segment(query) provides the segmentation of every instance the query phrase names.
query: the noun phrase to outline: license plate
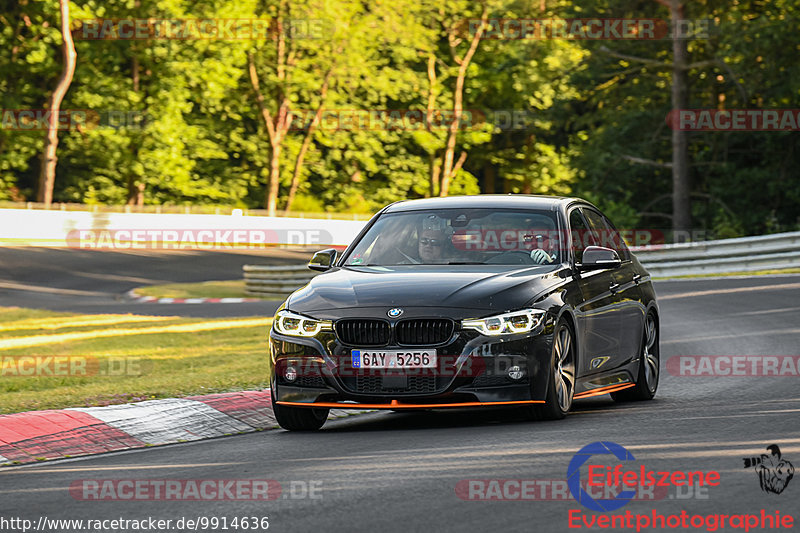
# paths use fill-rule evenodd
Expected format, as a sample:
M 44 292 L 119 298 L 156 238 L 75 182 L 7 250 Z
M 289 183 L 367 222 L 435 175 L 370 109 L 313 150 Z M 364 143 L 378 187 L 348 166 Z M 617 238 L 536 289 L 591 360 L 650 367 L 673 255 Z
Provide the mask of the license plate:
M 400 369 L 407 368 L 436 368 L 437 364 L 437 359 L 436 350 L 383 350 L 379 351 L 367 350 L 351 350 L 351 366 L 354 368 L 372 368 L 387 369 L 396 368 Z

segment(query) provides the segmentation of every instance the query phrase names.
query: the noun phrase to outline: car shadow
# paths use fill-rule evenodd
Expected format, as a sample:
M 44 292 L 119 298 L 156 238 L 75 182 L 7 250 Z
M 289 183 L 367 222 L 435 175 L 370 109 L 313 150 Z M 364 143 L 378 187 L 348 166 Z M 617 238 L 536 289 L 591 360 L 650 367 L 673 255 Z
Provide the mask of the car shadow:
M 341 418 L 323 427 L 322 432 L 327 433 L 382 431 L 390 430 L 394 431 L 428 429 L 462 428 L 501 425 L 510 426 L 520 424 L 532 424 L 544 427 L 553 424 L 561 425 L 573 422 L 580 423 L 582 416 L 598 411 L 606 411 L 611 410 L 623 412 L 628 408 L 644 405 L 640 403 L 617 403 L 610 399 L 576 400 L 570 415 L 559 421 L 533 421 L 527 418 L 523 408 L 488 408 L 393 411 L 377 411 L 372 413 L 350 417 Z

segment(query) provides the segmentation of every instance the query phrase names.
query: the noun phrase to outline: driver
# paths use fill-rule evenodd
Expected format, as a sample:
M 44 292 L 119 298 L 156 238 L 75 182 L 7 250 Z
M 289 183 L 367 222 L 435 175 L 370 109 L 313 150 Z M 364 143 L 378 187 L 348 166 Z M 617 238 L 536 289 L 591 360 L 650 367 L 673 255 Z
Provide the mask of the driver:
M 530 254 L 531 259 L 537 264 L 542 265 L 553 263 L 553 259 L 549 253 L 540 248 L 538 248 L 531 251 Z
M 434 229 L 426 229 L 421 232 L 418 243 L 418 253 L 422 263 L 427 264 L 439 264 L 444 263 L 443 254 L 443 249 L 445 241 L 445 235 L 443 231 Z
M 531 259 L 537 264 L 542 265 L 551 264 L 554 260 L 556 254 L 552 253 L 553 243 L 546 234 L 526 234 L 524 238 L 526 242 L 531 244 L 530 255 Z

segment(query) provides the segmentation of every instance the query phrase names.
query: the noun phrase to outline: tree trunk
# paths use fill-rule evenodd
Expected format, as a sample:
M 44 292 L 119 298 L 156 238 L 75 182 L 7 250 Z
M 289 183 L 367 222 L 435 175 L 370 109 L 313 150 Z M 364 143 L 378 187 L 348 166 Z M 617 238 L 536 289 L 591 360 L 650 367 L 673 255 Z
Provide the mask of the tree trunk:
M 140 67 L 136 49 L 135 47 L 132 49 L 134 54 L 132 60 L 132 84 L 134 92 L 139 92 L 140 74 Z
M 291 184 L 283 214 L 288 217 L 300 183 L 300 176 L 304 162 L 305 156 L 310 146 L 313 135 L 314 128 L 310 126 L 307 132 L 300 150 L 296 159 Z M 317 119 L 315 114 L 315 118 L 312 124 L 312 126 Z
M 430 154 L 429 179 L 429 193 L 430 197 L 436 197 L 440 184 L 441 163 L 435 151 Z
M 450 181 L 457 171 L 454 167 L 454 156 L 457 133 L 460 125 L 463 108 L 463 91 L 467 70 L 482 36 L 488 14 L 488 8 L 484 5 L 481 17 L 482 23 L 473 36 L 470 46 L 462 59 L 455 59 L 459 66 L 454 93 L 454 100 L 452 121 L 449 127 L 441 175 L 441 181 L 440 196 L 445 197 L 449 192 Z
M 490 163 L 486 163 L 484 167 L 484 175 L 483 192 L 489 194 L 494 194 L 496 191 L 496 171 L 494 166 Z
M 676 128 L 672 128 L 672 208 L 673 213 L 672 226 L 674 236 L 691 230 L 690 175 L 687 132 Z M 671 95 L 673 114 L 688 107 L 688 76 L 689 54 L 686 39 L 673 38 L 673 75 Z M 673 31 L 678 27 L 678 21 L 684 18 L 683 6 L 679 0 L 669 0 L 670 15 Z
M 426 119 L 425 126 L 427 131 L 433 135 L 432 129 L 436 98 L 436 83 L 437 79 L 436 68 L 436 58 L 433 52 L 429 52 L 427 59 L 427 63 L 428 89 L 426 111 Z M 431 197 L 436 196 L 439 189 L 439 185 L 441 170 L 441 162 L 436 151 L 435 147 L 429 155 L 429 190 L 426 196 Z
M 503 192 L 505 194 L 512 193 L 513 191 L 513 185 L 511 181 L 511 180 L 504 178 L 506 177 L 501 177 Z
M 144 204 L 144 196 L 145 184 L 141 182 L 136 183 L 131 179 L 128 185 L 128 194 L 127 205 L 142 207 Z
M 136 183 L 136 177 L 132 168 L 128 168 L 128 190 L 127 205 L 143 206 L 144 202 L 144 194 L 145 186 L 143 182 Z M 138 94 L 140 87 L 140 64 L 138 58 L 138 49 L 134 44 L 131 48 L 132 58 L 131 71 L 132 91 Z M 134 160 L 138 158 L 139 145 L 134 142 L 130 142 L 130 148 L 134 157 Z M 140 8 L 140 2 L 138 0 L 134 3 L 136 8 Z
M 268 212 L 268 216 L 276 216 L 277 208 L 277 200 L 279 188 L 280 166 L 280 156 L 282 148 L 282 143 L 291 121 L 291 115 L 287 98 L 283 97 L 274 122 L 270 112 L 266 105 L 265 99 L 260 89 L 259 79 L 252 52 L 248 56 L 248 68 L 250 80 L 263 121 L 267 130 L 271 148 L 269 174 L 265 196 L 265 207 Z
M 460 68 L 456 83 L 452 121 L 448 129 L 447 143 L 445 150 L 443 167 L 441 181 L 440 196 L 444 197 L 448 196 L 450 182 L 453 173 L 454 157 L 457 133 L 460 125 L 462 109 L 463 87 L 466 69 Z
M 268 179 L 265 196 L 265 206 L 268 212 L 268 216 L 276 216 L 278 197 L 280 186 L 280 158 L 285 138 L 292 122 L 291 101 L 288 93 L 291 92 L 290 73 L 296 59 L 295 52 L 291 44 L 291 34 L 288 46 L 286 38 L 287 34 L 284 30 L 284 20 L 291 20 L 290 5 L 287 0 L 281 0 L 278 7 L 278 15 L 276 19 L 276 33 L 277 37 L 275 70 L 277 77 L 274 100 L 278 105 L 274 118 L 268 108 L 263 94 L 260 89 L 259 78 L 252 51 L 248 53 L 248 67 L 251 84 L 256 96 L 256 100 L 268 133 L 271 149 Z
M 50 112 L 48 133 L 45 142 L 43 151 L 38 185 L 37 200 L 49 207 L 52 203 L 57 157 L 58 135 L 58 117 L 63 99 L 70 86 L 76 66 L 76 53 L 70 27 L 69 0 L 60 0 L 62 45 L 62 51 L 64 64 L 58 84 L 49 100 L 48 108 Z
M 271 143 L 270 168 L 266 199 L 266 207 L 268 212 L 268 216 L 276 216 L 277 205 L 277 201 L 280 179 L 280 166 L 279 162 L 282 148 L 280 139 Z

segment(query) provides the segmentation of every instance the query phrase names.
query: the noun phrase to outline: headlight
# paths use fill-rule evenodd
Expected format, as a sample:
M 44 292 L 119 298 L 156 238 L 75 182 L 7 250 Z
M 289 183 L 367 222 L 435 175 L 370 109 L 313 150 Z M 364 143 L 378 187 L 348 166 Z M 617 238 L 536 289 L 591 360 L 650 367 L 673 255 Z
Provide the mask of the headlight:
M 540 325 L 544 319 L 545 311 L 536 309 L 525 309 L 481 319 L 472 319 L 462 320 L 462 328 L 476 330 L 485 335 L 489 335 L 494 336 L 498 335 L 523 333 L 531 331 Z
M 323 330 L 332 330 L 332 321 L 321 321 L 302 316 L 285 310 L 281 310 L 277 312 L 273 325 L 278 332 L 285 335 L 304 337 L 313 337 Z

